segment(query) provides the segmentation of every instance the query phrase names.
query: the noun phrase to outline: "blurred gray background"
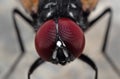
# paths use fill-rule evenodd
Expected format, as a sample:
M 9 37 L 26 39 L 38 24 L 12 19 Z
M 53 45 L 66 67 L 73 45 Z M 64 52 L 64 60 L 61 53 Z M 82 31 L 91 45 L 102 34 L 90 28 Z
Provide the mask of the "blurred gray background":
M 13 29 L 12 11 L 15 7 L 19 8 L 23 13 L 25 13 L 24 9 L 21 6 L 18 0 L 0 0 L 0 79 L 3 79 L 4 76 L 10 68 L 20 54 L 20 50 L 16 36 L 14 28 Z M 99 22 L 94 25 L 96 27 L 94 27 L 88 31 L 85 35 L 86 39 L 86 46 L 84 51 L 85 53 L 86 54 L 93 59 L 98 67 L 99 72 L 98 75 L 98 79 L 120 79 L 120 78 L 114 71 L 101 53 L 101 48 L 104 35 L 108 19 L 109 15 L 104 16 Z M 36 70 L 32 76 L 32 79 L 93 79 L 94 77 L 94 72 L 89 66 L 82 62 L 77 60 L 63 67 L 58 65 L 58 66 L 48 63 L 45 64 L 40 67 Z M 95 11 L 91 14 L 90 19 L 92 19 L 101 13 L 105 8 L 110 7 L 112 8 L 114 12 L 112 24 L 112 28 L 110 34 L 110 36 L 107 49 L 107 53 L 112 59 L 119 69 L 120 71 L 120 0 L 99 0 L 99 2 Z M 38 57 L 34 47 L 34 33 L 32 29 L 30 28 L 28 24 L 18 16 L 17 19 L 18 24 L 21 31 L 22 31 L 22 35 L 27 51 L 23 58 L 22 59 L 17 66 L 15 70 L 9 78 L 10 79 L 27 79 L 27 73 L 30 66 Z

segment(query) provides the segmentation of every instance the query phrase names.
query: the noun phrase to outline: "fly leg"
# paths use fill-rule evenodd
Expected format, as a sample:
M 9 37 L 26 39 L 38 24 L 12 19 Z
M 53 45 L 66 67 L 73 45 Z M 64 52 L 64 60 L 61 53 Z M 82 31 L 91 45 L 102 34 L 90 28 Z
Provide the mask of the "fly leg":
M 33 21 L 29 19 L 24 15 L 17 9 L 14 9 L 12 13 L 12 17 L 14 25 L 14 27 L 18 41 L 20 47 L 21 53 L 16 60 L 7 73 L 4 78 L 4 79 L 8 79 L 10 76 L 14 71 L 18 63 L 19 63 L 26 51 L 24 45 L 21 35 L 20 29 L 18 27 L 16 20 L 16 15 L 15 17 L 16 13 L 18 15 L 29 24 L 32 26 L 33 26 L 32 22 L 33 24 Z
M 89 28 L 93 25 L 99 20 L 106 14 L 109 13 L 110 14 L 109 19 L 107 25 L 107 27 L 106 32 L 104 37 L 103 46 L 101 51 L 104 53 L 106 53 L 106 49 L 108 41 L 109 36 L 108 38 L 109 34 L 109 31 L 110 33 L 112 19 L 113 13 L 111 8 L 107 8 L 104 12 L 103 10 L 103 13 L 102 13 L 96 18 L 90 22 L 89 23 L 89 27 L 87 28 Z
M 31 66 L 28 72 L 28 79 L 30 79 L 31 74 L 37 69 L 35 68 L 37 68 L 45 62 L 45 61 L 40 58 L 39 58 L 36 60 L 35 61 Z
M 98 69 L 96 65 L 93 61 L 92 59 L 91 59 L 87 56 L 83 54 L 78 58 L 88 64 L 95 72 L 95 79 L 99 78 L 98 77 Z
M 108 38 L 111 26 L 112 19 L 113 13 L 111 8 L 108 8 L 102 12 L 98 17 L 88 23 L 89 24 L 87 28 L 84 30 L 85 32 L 88 31 L 89 27 L 90 28 L 98 21 L 105 15 L 109 13 L 110 14 L 108 24 L 107 22 L 107 27 L 106 32 L 104 37 L 103 46 L 101 51 L 104 53 L 106 52 L 106 47 L 108 42 Z
M 111 58 L 107 55 L 106 50 L 108 43 L 109 40 L 108 39 L 110 35 L 109 36 L 111 28 L 111 24 L 112 20 L 113 12 L 111 8 L 108 8 L 102 12 L 98 17 L 93 20 L 89 22 L 89 27 L 88 27 L 84 30 L 87 31 L 91 26 L 92 28 L 92 24 L 93 25 L 103 17 L 104 15 L 109 14 L 110 15 L 109 18 L 107 25 L 106 32 L 104 38 L 103 45 L 101 50 L 103 55 L 111 66 L 118 75 L 119 77 L 120 75 L 120 71 Z
M 82 54 L 79 58 L 79 59 L 83 61 L 89 65 L 91 65 L 89 66 L 95 70 L 95 79 L 97 79 L 98 74 L 98 70 L 96 65 L 95 64 L 90 58 L 85 55 Z M 30 79 L 31 74 L 37 69 L 35 68 L 37 68 L 42 65 L 45 61 L 40 58 L 39 58 L 36 60 L 35 61 L 31 66 L 28 72 L 28 79 Z

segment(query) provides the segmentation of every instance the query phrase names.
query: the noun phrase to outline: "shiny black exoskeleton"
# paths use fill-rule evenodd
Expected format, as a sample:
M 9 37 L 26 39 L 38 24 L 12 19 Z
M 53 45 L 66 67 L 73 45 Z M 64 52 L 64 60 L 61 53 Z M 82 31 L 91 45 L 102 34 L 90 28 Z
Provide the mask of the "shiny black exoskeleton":
M 46 20 L 59 18 L 64 17 L 69 18 L 76 22 L 83 30 L 87 28 L 88 24 L 87 26 L 88 22 L 87 20 L 89 13 L 90 12 L 84 12 L 82 9 L 82 2 L 81 4 L 80 0 L 40 0 L 39 4 L 38 13 L 33 15 L 37 17 L 32 17 L 36 20 L 38 21 L 35 23 L 40 24 L 41 24 L 45 22 Z M 40 23 L 37 23 L 38 22 Z

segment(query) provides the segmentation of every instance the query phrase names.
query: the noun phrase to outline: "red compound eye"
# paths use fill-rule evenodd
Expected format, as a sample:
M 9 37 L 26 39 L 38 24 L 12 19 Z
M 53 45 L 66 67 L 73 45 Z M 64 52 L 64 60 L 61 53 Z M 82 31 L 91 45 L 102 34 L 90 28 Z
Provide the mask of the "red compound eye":
M 84 34 L 83 32 L 77 24 L 71 20 L 67 18 L 62 18 L 58 19 L 58 33 L 60 37 L 65 44 L 67 49 L 68 49 L 69 53 L 73 55 L 76 58 L 80 56 L 84 48 L 85 42 Z M 49 60 L 52 56 L 56 46 L 56 36 L 57 34 L 56 31 L 57 33 L 56 29 L 56 25 L 54 20 L 50 20 L 46 22 L 39 28 L 35 37 L 35 46 L 38 53 L 42 59 L 49 61 Z
M 52 20 L 50 20 L 46 22 L 41 26 L 40 27 L 37 32 L 35 39 L 35 46 L 38 53 L 42 59 L 46 60 L 50 59 L 50 58 L 52 55 L 53 51 L 55 47 L 56 33 L 55 22 Z
M 60 19 L 59 20 L 59 25 L 58 23 L 59 27 L 59 30 L 61 39 L 64 41 L 67 47 L 70 52 L 70 54 L 71 52 L 74 57 L 79 57 L 81 54 L 84 48 L 85 42 L 84 34 L 82 30 L 76 23 L 71 20 L 67 18 L 62 18 Z

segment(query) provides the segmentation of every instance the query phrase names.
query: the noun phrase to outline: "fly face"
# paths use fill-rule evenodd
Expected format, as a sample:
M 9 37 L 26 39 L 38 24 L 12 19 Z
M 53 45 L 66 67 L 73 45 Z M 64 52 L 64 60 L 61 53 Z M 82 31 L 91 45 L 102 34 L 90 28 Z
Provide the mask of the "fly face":
M 58 19 L 57 20 L 57 21 L 53 19 L 51 19 L 42 24 L 38 30 L 36 35 L 35 38 L 35 43 L 36 49 L 38 53 L 43 60 L 49 61 L 53 63 L 58 64 L 65 65 L 66 63 L 71 61 L 75 59 L 76 58 L 77 58 L 81 55 L 85 45 L 85 39 L 84 34 L 81 28 L 72 20 L 68 18 L 60 18 Z
M 35 39 L 35 43 L 36 49 L 38 53 L 41 57 L 43 59 L 51 62 L 56 64 L 58 63 L 63 65 L 71 61 L 80 56 L 84 48 L 85 42 L 84 34 L 82 30 L 86 23 L 84 19 L 84 12 L 82 9 L 82 5 L 80 1 L 81 0 L 40 0 L 38 10 L 37 16 L 38 15 L 37 19 L 40 25 L 37 28 L 37 33 Z
M 37 32 L 35 38 L 35 46 L 38 53 L 43 60 L 49 61 L 56 64 L 58 63 L 63 65 L 71 61 L 80 56 L 84 48 L 85 42 L 84 34 L 83 31 L 87 25 L 87 17 L 88 13 L 85 13 L 82 8 L 82 4 L 80 0 L 27 0 L 30 1 L 29 3 L 28 1 L 29 5 L 27 5 L 26 10 L 28 10 L 31 15 L 36 15 L 37 17 L 32 16 L 34 21 L 35 21 L 37 28 L 36 26 Z M 32 4 L 31 3 L 33 1 L 36 1 L 36 3 Z M 25 6 L 26 6 L 24 3 L 22 4 Z M 37 6 L 39 7 L 36 7 Z

